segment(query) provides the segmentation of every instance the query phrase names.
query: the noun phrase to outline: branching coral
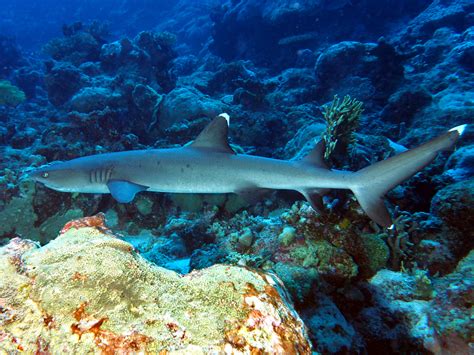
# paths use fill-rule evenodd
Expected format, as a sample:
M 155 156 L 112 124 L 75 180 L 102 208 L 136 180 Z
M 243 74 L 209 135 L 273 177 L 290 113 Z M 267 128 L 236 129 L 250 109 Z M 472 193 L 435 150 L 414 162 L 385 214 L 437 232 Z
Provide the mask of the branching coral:
M 419 227 L 415 222 L 411 220 L 411 216 L 408 214 L 400 214 L 394 221 L 394 228 L 389 230 L 382 235 L 386 237 L 386 241 L 391 251 L 391 258 L 392 268 L 395 270 L 399 270 L 403 265 L 403 260 L 406 259 L 408 253 L 410 249 L 413 245 L 410 241 L 410 234 Z
M 0 81 L 0 105 L 12 106 L 16 106 L 21 103 L 26 99 L 25 93 L 17 87 L 11 84 L 11 82 L 4 80 Z
M 348 147 L 355 142 L 354 131 L 358 126 L 360 117 L 363 111 L 363 103 L 346 95 L 341 103 L 336 94 L 331 104 L 323 106 L 323 115 L 327 125 L 326 132 L 324 133 L 322 138 L 326 144 L 326 148 L 324 157 L 327 161 L 335 151 L 343 152 L 347 151 Z

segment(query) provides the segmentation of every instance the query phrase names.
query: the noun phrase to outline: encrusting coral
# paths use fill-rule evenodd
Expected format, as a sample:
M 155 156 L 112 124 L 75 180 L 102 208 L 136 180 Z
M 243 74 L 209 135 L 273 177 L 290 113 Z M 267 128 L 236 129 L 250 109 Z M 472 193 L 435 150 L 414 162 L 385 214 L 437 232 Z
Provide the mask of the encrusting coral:
M 42 353 L 48 352 L 87 353 L 97 352 L 110 353 L 150 352 L 193 353 L 310 353 L 311 349 L 302 321 L 287 302 L 278 280 L 268 275 L 240 267 L 220 265 L 193 272 L 183 277 L 176 273 L 150 264 L 134 251 L 131 245 L 117 238 L 107 230 L 101 215 L 82 219 L 68 224 L 54 241 L 41 248 L 27 240 L 16 238 L 0 250 L 0 349 L 10 353 L 18 351 Z

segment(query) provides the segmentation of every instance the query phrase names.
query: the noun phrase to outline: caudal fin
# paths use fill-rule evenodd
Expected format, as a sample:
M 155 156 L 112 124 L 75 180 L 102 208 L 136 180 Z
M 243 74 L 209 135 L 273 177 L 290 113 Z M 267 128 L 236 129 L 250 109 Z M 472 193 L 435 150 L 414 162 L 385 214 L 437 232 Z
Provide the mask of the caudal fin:
M 376 163 L 353 174 L 354 184 L 351 188 L 362 208 L 366 212 L 369 217 L 381 226 L 388 227 L 392 225 L 392 220 L 383 200 L 384 195 L 390 190 L 404 181 L 408 179 L 421 170 L 435 158 L 438 152 L 452 148 L 455 143 L 462 134 L 467 125 L 463 125 L 452 128 L 444 134 L 416 148 L 404 152 L 388 159 Z

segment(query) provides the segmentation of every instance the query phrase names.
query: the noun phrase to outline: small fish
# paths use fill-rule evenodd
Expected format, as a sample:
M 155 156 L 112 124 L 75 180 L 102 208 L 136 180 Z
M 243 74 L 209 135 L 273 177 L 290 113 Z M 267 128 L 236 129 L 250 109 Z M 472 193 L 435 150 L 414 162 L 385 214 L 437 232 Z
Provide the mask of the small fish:
M 357 172 L 329 170 L 323 159 L 325 148 L 322 140 L 306 157 L 298 161 L 288 161 L 235 153 L 228 143 L 228 135 L 229 116 L 223 113 L 210 122 L 192 143 L 181 148 L 140 150 L 101 154 L 83 157 L 64 162 L 57 162 L 34 170 L 30 175 L 34 179 L 52 189 L 65 192 L 96 193 L 110 193 L 118 202 L 125 203 L 131 202 L 137 193 L 143 191 L 178 193 L 238 193 L 250 200 L 258 198 L 264 190 L 273 189 L 296 190 L 303 194 L 314 209 L 322 208 L 322 195 L 329 189 L 351 189 L 361 206 L 371 219 L 382 226 L 388 227 L 392 225 L 390 214 L 384 204 L 383 197 L 386 193 L 421 170 L 435 158 L 438 152 L 452 148 L 465 129 L 466 125 L 458 126 L 422 145 L 385 160 L 376 163 Z

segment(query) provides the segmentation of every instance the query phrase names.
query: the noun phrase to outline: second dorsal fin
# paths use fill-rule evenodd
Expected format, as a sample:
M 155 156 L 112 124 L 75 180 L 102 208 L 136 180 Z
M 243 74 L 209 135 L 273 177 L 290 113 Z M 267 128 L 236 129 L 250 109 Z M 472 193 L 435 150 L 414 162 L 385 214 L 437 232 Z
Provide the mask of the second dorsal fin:
M 325 142 L 322 138 L 315 146 L 301 161 L 302 162 L 318 167 L 326 169 L 330 169 L 329 168 L 324 159 L 325 146 Z
M 211 151 L 234 154 L 236 154 L 230 146 L 228 142 L 228 136 L 229 116 L 227 113 L 223 113 L 216 117 L 205 127 L 194 141 L 186 147 L 194 148 L 207 149 Z

